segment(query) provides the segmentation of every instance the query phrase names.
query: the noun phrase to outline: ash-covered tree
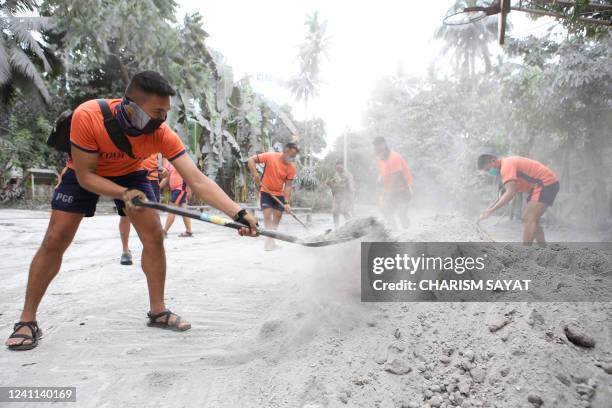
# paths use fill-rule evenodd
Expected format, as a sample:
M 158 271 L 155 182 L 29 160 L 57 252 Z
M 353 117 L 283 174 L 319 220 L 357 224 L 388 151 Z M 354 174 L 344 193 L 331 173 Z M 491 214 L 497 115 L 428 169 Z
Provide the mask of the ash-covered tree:
M 474 80 L 477 73 L 483 69 L 488 73 L 492 70 L 491 53 L 488 45 L 497 39 L 498 31 L 498 20 L 494 15 L 478 21 L 462 25 L 442 25 L 434 32 L 434 38 L 443 40 L 443 54 L 449 56 L 454 68 L 453 72 L 467 85 Z M 449 14 L 464 10 L 467 7 L 482 5 L 478 0 L 458 0 L 449 11 Z
M 50 28 L 51 23 L 49 18 L 23 15 L 36 11 L 36 0 L 2 0 L 0 4 L 0 111 L 6 108 L 17 91 L 21 91 L 22 96 L 28 97 L 37 102 L 48 103 L 52 99 L 43 76 L 52 72 L 54 59 L 46 44 L 36 35 Z
M 176 33 L 171 24 L 175 22 L 176 1 L 145 0 L 136 2 L 127 0 L 84 1 L 74 0 L 44 0 L 40 8 L 40 13 L 51 18 L 54 23 L 55 31 L 47 36 L 46 40 L 55 47 L 56 53 L 63 63 L 63 75 L 57 86 L 57 92 L 65 96 L 72 107 L 85 100 L 102 96 L 115 97 L 123 92 L 133 74 L 144 69 L 153 69 L 164 73 L 168 63 L 168 58 L 176 49 Z

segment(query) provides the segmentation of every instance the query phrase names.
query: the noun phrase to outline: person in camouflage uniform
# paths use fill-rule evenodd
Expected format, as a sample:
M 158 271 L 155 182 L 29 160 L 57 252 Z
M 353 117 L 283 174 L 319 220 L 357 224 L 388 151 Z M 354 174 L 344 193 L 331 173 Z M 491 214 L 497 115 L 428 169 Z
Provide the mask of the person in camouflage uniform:
M 340 215 L 344 216 L 345 221 L 352 218 L 354 193 L 355 191 L 353 177 L 347 170 L 345 170 L 342 161 L 338 161 L 335 166 L 335 172 L 331 179 L 327 183 L 331 189 L 333 198 L 332 209 L 334 224 L 338 228 L 340 221 Z

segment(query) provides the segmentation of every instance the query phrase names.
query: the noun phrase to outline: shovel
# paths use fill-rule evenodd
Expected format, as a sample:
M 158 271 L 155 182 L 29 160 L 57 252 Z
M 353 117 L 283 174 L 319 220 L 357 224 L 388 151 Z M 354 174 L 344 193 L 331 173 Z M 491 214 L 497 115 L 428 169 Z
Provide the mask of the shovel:
M 480 224 L 482 220 L 480 218 L 475 221 L 475 226 L 477 231 L 482 239 L 492 242 L 496 242 L 489 233 L 486 232 Z M 492 207 L 493 206 L 499 201 L 500 197 L 499 197 L 491 204 L 490 204 L 488 208 Z
M 331 234 L 323 234 L 319 236 L 311 238 L 300 238 L 279 232 L 257 228 L 258 236 L 264 236 L 309 247 L 320 247 L 338 244 L 357 239 L 370 233 L 369 228 L 349 229 L 342 231 L 336 230 Z M 197 211 L 189 210 L 184 208 L 155 202 L 145 201 L 136 198 L 132 200 L 135 205 L 158 210 L 214 224 L 237 230 L 245 227 L 244 224 L 233 221 L 229 219 Z M 365 220 L 365 224 L 370 227 L 375 226 L 378 222 L 373 218 Z
M 489 233 L 488 233 L 484 230 L 480 224 L 480 220 L 477 220 L 475 223 L 475 227 L 481 238 L 487 241 L 494 242 L 496 242 Z

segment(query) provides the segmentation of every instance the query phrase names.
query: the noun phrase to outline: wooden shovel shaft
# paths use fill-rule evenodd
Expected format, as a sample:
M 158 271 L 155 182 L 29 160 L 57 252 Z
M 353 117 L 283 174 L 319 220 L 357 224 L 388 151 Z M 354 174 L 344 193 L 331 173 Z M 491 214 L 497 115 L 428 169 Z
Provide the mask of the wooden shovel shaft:
M 147 201 L 142 201 L 138 199 L 134 199 L 133 201 L 135 205 L 154 209 L 190 218 L 218 225 L 238 230 L 242 228 L 247 227 L 244 224 L 233 221 L 229 219 L 202 212 L 185 209 L 185 208 Z M 288 242 L 300 243 L 300 239 L 283 233 L 257 228 L 258 235 L 266 236 Z
M 212 215 L 202 212 L 195 211 L 176 206 L 163 204 L 155 202 L 145 201 L 136 198 L 131 201 L 136 205 L 170 213 L 210 223 L 238 230 L 245 227 L 244 225 L 222 217 Z M 359 236 L 352 236 L 330 239 L 309 239 L 302 239 L 283 233 L 257 228 L 258 235 L 265 236 L 309 247 L 321 247 L 339 244 L 359 238 Z

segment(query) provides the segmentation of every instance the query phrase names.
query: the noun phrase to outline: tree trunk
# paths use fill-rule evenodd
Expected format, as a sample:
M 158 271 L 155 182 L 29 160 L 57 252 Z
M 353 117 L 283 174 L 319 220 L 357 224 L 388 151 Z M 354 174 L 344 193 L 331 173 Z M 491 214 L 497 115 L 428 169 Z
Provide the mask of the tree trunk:
M 571 158 L 569 146 L 565 146 L 563 153 L 563 167 L 561 177 L 561 184 L 564 189 L 569 189 L 571 185 L 570 159 Z
M 118 55 L 114 54 L 110 54 L 111 58 L 112 57 L 117 61 L 118 65 L 121 75 L 122 79 L 124 82 L 124 87 L 128 86 L 130 82 L 130 76 L 126 66 L 123 63 Z
M 492 66 L 490 57 L 488 47 L 486 43 L 482 43 L 484 44 L 481 44 L 481 52 L 484 60 L 485 66 L 485 73 L 489 73 L 491 70 Z
M 590 123 L 594 124 L 594 129 L 593 134 L 588 143 L 588 156 L 590 159 L 592 177 L 594 181 L 594 188 L 593 201 L 594 210 L 592 215 L 594 223 L 599 223 L 605 216 L 607 212 L 606 203 L 608 202 L 606 181 L 604 177 L 604 173 L 603 152 L 605 144 L 605 140 L 604 127 L 595 113 L 591 112 L 591 118 Z

